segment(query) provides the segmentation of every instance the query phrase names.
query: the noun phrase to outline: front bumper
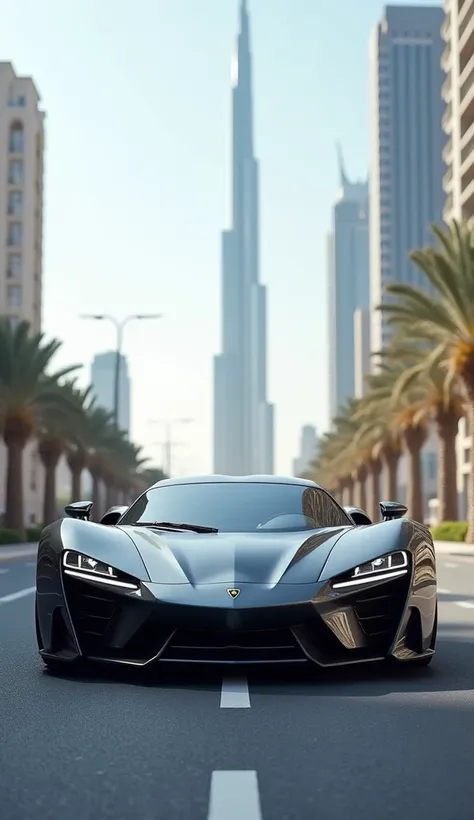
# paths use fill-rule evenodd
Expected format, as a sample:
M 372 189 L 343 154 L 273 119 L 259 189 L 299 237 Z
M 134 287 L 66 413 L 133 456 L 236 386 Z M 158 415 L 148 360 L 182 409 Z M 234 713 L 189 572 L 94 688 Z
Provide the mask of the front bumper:
M 310 662 L 324 667 L 380 660 L 401 650 L 407 658 L 423 654 L 426 650 L 420 630 L 421 616 L 412 593 L 411 580 L 408 575 L 400 579 L 368 584 L 364 587 L 338 593 L 327 583 L 268 586 L 256 584 L 239 584 L 240 593 L 234 600 L 229 596 L 227 585 L 213 584 L 200 586 L 141 583 L 138 591 L 116 589 L 94 582 L 63 576 L 65 605 L 52 612 L 50 640 L 40 646 L 42 654 L 67 660 L 81 655 L 91 660 L 144 667 L 155 662 L 181 663 L 246 664 L 299 663 Z

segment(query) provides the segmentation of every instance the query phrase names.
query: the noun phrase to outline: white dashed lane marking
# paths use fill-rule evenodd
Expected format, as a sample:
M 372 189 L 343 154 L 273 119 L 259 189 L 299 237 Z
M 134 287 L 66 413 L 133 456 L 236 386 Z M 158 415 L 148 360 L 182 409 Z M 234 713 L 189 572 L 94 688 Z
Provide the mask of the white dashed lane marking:
M 474 602 L 464 601 L 455 601 L 456 605 L 462 608 L 470 609 L 474 609 Z
M 33 586 L 5 596 L 0 597 L 0 605 L 3 604 L 15 601 L 22 598 L 32 594 L 36 591 L 36 587 Z
M 0 568 L 0 575 L 4 575 L 8 573 L 9 571 L 8 569 L 4 569 Z
M 459 564 L 451 562 L 447 562 L 443 565 L 447 568 L 457 568 Z
M 250 701 L 247 678 L 224 678 L 222 682 L 220 708 L 250 708 Z
M 438 587 L 437 590 L 438 594 L 451 594 L 451 592 L 450 590 Z
M 208 820 L 262 820 L 258 782 L 256 771 L 214 771 L 212 774 Z

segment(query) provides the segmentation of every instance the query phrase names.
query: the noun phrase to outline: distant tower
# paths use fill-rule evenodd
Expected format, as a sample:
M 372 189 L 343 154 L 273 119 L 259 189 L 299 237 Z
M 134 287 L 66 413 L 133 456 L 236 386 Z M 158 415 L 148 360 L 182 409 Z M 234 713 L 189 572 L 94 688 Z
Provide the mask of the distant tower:
M 267 400 L 266 288 L 259 282 L 259 186 L 258 165 L 254 152 L 253 129 L 252 69 L 248 11 L 246 1 L 242 0 L 240 8 L 240 31 L 232 64 L 232 227 L 224 232 L 222 246 L 222 352 L 214 359 L 214 472 L 228 474 L 273 473 L 273 407 Z
M 91 383 L 98 405 L 112 413 L 114 409 L 114 396 L 116 353 L 111 351 L 95 355 L 91 370 Z M 120 355 L 120 364 L 118 422 L 119 428 L 129 435 L 130 429 L 130 381 L 126 356 Z
M 368 230 L 369 208 L 368 182 L 350 182 L 346 172 L 341 148 L 338 143 L 337 150 L 340 189 L 333 209 L 332 230 L 328 238 L 329 344 L 329 377 L 330 411 L 331 421 L 337 414 L 338 410 L 355 392 L 355 369 L 354 326 L 356 310 L 369 308 L 369 237 Z

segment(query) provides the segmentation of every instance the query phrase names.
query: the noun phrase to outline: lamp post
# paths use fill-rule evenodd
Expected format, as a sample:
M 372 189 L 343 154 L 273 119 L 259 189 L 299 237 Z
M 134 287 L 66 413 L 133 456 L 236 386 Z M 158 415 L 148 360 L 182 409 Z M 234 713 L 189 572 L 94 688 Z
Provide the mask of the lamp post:
M 120 362 L 123 340 L 123 332 L 125 327 L 130 321 L 135 320 L 157 319 L 162 318 L 162 314 L 135 314 L 129 315 L 120 320 L 113 316 L 106 314 L 85 314 L 80 318 L 91 319 L 101 321 L 108 321 L 112 323 L 116 330 L 115 372 L 114 373 L 114 419 L 116 428 L 118 429 L 119 405 L 120 371 Z
M 150 420 L 150 424 L 160 424 L 164 425 L 166 430 L 165 447 L 165 463 L 164 468 L 168 477 L 171 477 L 172 443 L 172 430 L 175 425 L 180 424 L 189 424 L 195 420 L 192 418 L 178 418 L 171 420 Z

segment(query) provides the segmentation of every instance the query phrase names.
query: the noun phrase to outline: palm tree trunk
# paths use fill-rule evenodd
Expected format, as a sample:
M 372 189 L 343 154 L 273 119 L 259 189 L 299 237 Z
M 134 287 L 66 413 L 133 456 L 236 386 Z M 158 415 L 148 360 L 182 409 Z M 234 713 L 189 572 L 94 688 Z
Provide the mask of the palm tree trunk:
M 25 530 L 24 511 L 23 484 L 23 455 L 25 443 L 22 438 L 12 435 L 13 436 L 6 435 L 4 438 L 7 449 L 6 501 L 5 520 L 5 528 L 15 530 L 25 539 L 26 534 Z
M 396 500 L 398 492 L 398 483 L 397 479 L 398 467 L 400 457 L 400 453 L 398 449 L 389 445 L 386 445 L 381 452 L 381 457 L 383 465 L 385 469 L 385 500 Z
M 346 489 L 347 495 L 346 493 L 347 503 L 346 501 L 347 506 L 352 506 L 354 503 L 354 482 L 352 476 L 347 477 Z
M 407 504 L 410 517 L 418 522 L 423 523 L 424 518 L 423 509 L 423 488 L 421 462 L 421 451 L 426 438 L 426 430 L 420 426 L 406 427 L 403 433 L 403 438 L 409 457 L 408 495 Z
M 356 475 L 356 506 L 357 506 L 364 511 L 366 511 L 367 501 L 366 484 L 367 478 L 367 469 L 365 465 L 363 465 L 358 468 Z
M 370 482 L 369 515 L 372 521 L 376 521 L 380 519 L 379 500 L 380 502 L 380 476 L 382 468 L 382 464 L 380 458 L 374 458 L 370 460 L 369 470 Z
M 91 519 L 96 522 L 100 520 L 101 492 L 101 479 L 100 475 L 94 472 L 92 475 L 93 480 L 92 493 L 92 501 L 94 506 L 92 510 Z
M 114 488 L 110 481 L 107 480 L 105 490 L 106 488 L 106 503 L 105 505 L 107 510 L 114 505 L 114 494 L 115 496 Z
M 82 467 L 76 467 L 73 469 L 71 469 L 71 502 L 80 501 L 82 498 L 82 475 L 83 471 Z
M 43 505 L 43 525 L 45 526 L 53 522 L 56 518 L 56 475 L 57 461 L 51 458 L 50 457 L 45 465 L 45 479 Z
M 458 413 L 440 410 L 435 416 L 439 441 L 438 470 L 438 496 L 440 521 L 458 521 L 457 466 L 456 439 L 458 428 L 459 418 Z
M 468 509 L 467 513 L 468 525 L 468 530 L 466 536 L 466 542 L 470 544 L 474 543 L 474 448 L 471 444 L 470 451 L 470 469 L 468 483 Z M 471 390 L 466 386 L 466 390 L 469 400 L 467 412 L 470 436 L 474 438 L 474 382 Z

